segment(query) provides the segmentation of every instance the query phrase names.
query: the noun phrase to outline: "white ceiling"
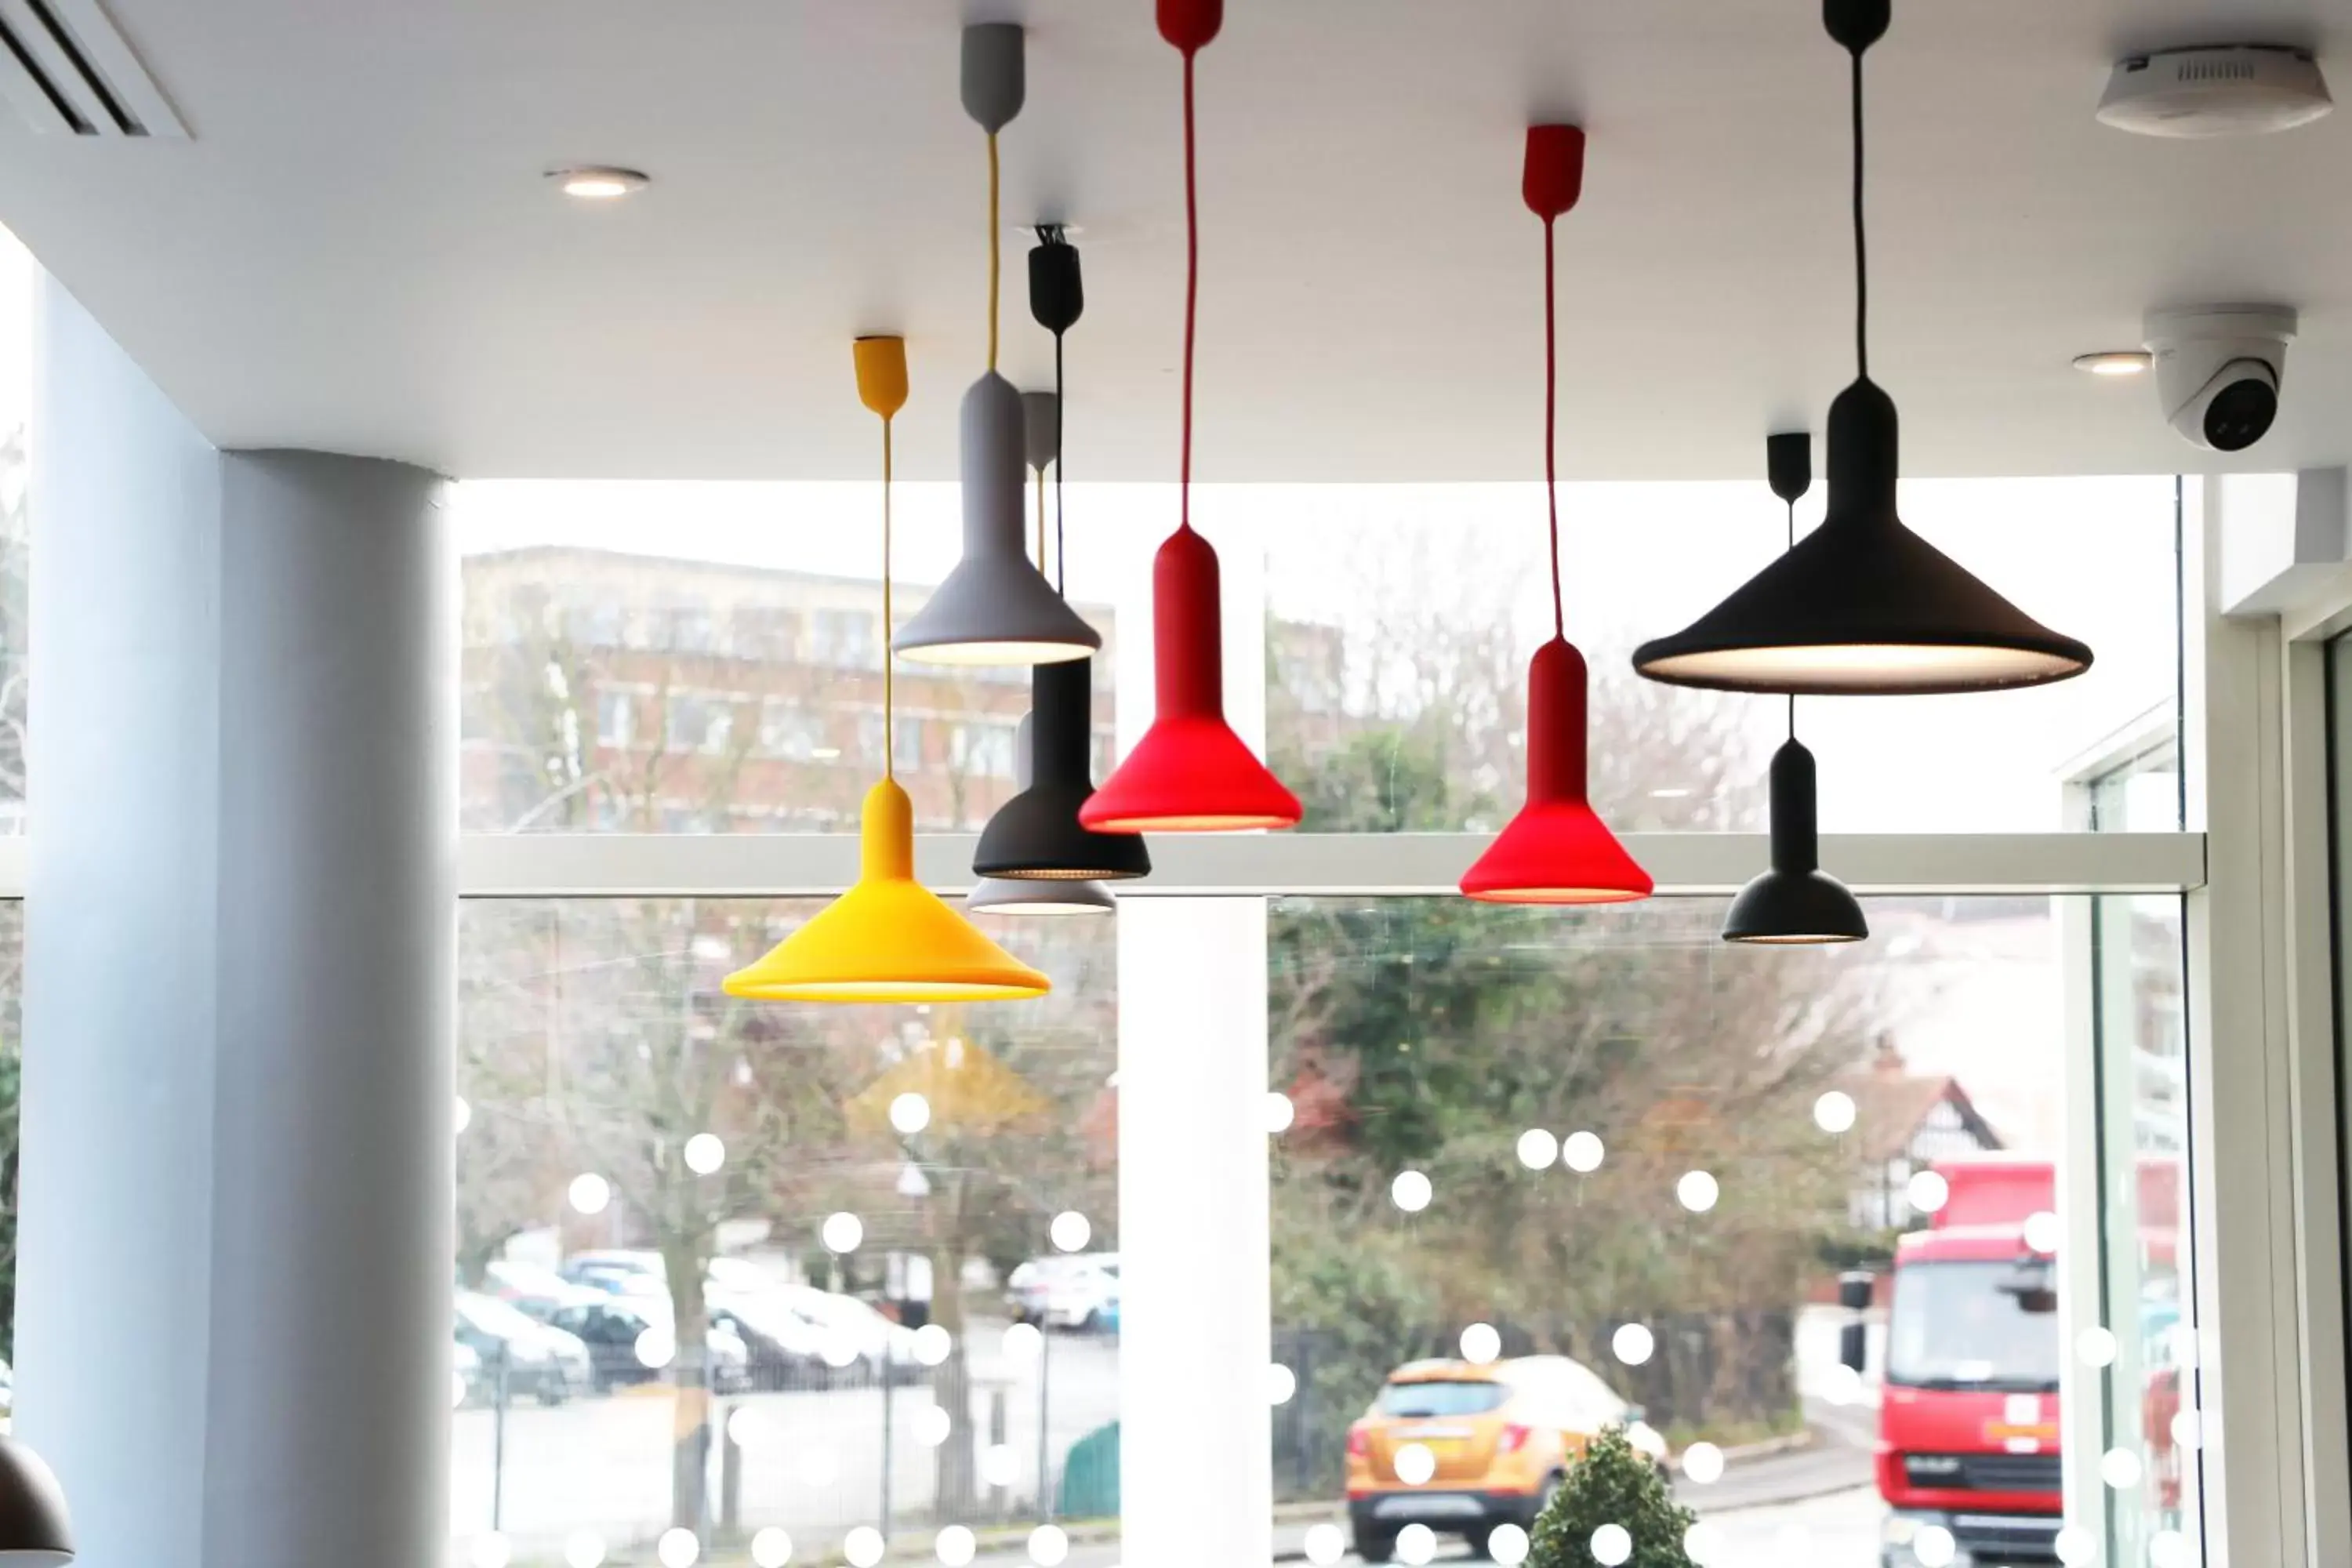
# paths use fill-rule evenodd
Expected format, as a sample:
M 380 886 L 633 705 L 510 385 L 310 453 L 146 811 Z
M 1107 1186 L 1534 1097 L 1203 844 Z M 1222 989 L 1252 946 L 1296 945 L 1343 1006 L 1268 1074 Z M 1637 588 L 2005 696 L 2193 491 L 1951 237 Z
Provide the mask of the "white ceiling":
M 0 110 L 0 215 L 215 440 L 399 456 L 464 476 L 855 477 L 872 471 L 875 436 L 852 391 L 847 339 L 903 330 L 915 374 L 901 443 L 909 474 L 950 476 L 954 405 L 982 360 L 982 143 L 957 103 L 958 6 L 934 0 L 115 0 L 110 10 L 195 135 L 188 143 L 40 139 Z M 1843 64 L 1809 0 L 1239 0 L 1201 68 L 1205 280 L 1198 471 L 1204 480 L 1504 479 L 1540 472 L 1539 227 L 1518 204 L 1520 130 L 1533 112 L 1581 118 L 1592 136 L 1585 204 L 1562 225 L 1563 468 L 1573 477 L 1704 478 L 1757 474 L 1766 431 L 1819 419 L 1851 372 Z M 2093 121 L 2108 60 L 2127 47 L 2257 37 L 2310 43 L 2352 93 L 2351 0 L 1899 0 L 1894 31 L 1872 57 L 1874 370 L 1901 403 L 1912 473 L 2165 471 L 2208 463 L 2163 427 L 2145 384 L 2095 383 L 2068 367 L 2077 351 L 2133 346 L 2147 305 L 2276 300 L 2305 310 L 2280 428 L 2234 466 L 2279 468 L 2352 457 L 2352 110 L 2280 138 L 2205 144 L 2136 140 Z M 1177 58 L 1153 31 L 1150 0 L 1008 0 L 979 14 L 1030 23 L 1030 106 L 1004 136 L 1007 224 L 1042 216 L 1082 224 L 1090 311 L 1070 340 L 1075 479 L 1173 477 L 1181 262 Z M 545 188 L 541 170 L 591 161 L 646 167 L 656 184 L 617 207 L 582 208 Z M 1044 385 L 1048 340 L 1027 320 L 1022 236 L 1006 235 L 1007 373 Z

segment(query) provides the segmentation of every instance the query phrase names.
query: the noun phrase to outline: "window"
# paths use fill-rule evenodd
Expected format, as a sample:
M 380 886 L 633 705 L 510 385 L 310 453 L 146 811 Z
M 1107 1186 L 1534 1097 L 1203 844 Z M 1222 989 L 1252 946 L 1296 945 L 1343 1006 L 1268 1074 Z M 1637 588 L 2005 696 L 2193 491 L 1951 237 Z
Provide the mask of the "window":
M 495 1531 L 516 1563 L 561 1563 L 575 1539 L 593 1535 L 613 1561 L 652 1560 L 651 1542 L 677 1524 L 747 1542 L 763 1530 L 789 1532 L 796 1558 L 835 1552 L 849 1530 L 917 1531 L 1116 1518 L 1119 1351 L 1112 922 L 1059 922 L 1024 933 L 1022 951 L 1053 974 L 1055 994 L 1035 1005 L 840 1011 L 739 1005 L 719 992 L 719 979 L 823 907 L 818 901 L 627 900 L 470 901 L 462 910 L 456 1273 L 461 1385 L 452 1389 L 451 1499 L 458 1562 Z M 1045 1273 L 1034 1266 L 1073 1240 L 1102 1266 Z
M 654 612 L 654 647 L 680 654 L 705 654 L 714 651 L 716 645 L 715 627 L 709 607 L 698 602 L 689 601 L 666 605 Z
M 602 746 L 625 750 L 630 746 L 634 738 L 635 696 L 625 691 L 604 690 L 597 695 L 597 742 Z
M 612 648 L 623 646 L 628 622 L 625 607 L 616 601 L 604 600 L 594 603 L 572 605 L 564 612 L 563 635 L 572 644 L 583 648 Z M 520 628 L 528 628 L 528 623 L 518 619 L 510 624 Z
M 838 752 L 827 746 L 823 715 L 789 707 L 773 699 L 762 706 L 759 745 L 763 753 L 796 761 L 817 759 L 822 752 L 837 757 Z
M 722 700 L 704 694 L 675 693 L 667 700 L 667 749 L 716 754 L 727 752 L 732 727 L 732 707 Z
M 740 605 L 733 611 L 731 651 L 737 659 L 761 663 L 789 664 L 798 657 L 799 616 L 795 611 L 770 605 Z
M 993 723 L 989 725 L 958 724 L 950 731 L 950 766 L 960 772 L 987 779 L 1009 779 L 1014 776 L 1016 727 Z
M 874 632 L 874 617 L 866 612 L 821 608 L 814 614 L 814 656 L 819 662 L 849 668 L 864 668 L 877 664 L 878 658 Z

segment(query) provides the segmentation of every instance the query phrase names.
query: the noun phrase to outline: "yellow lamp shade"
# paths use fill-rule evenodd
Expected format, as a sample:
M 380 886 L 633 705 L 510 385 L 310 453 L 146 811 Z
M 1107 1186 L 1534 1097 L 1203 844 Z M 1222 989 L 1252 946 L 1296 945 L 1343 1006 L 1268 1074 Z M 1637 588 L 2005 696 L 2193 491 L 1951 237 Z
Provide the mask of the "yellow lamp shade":
M 754 963 L 728 976 L 722 987 L 730 995 L 756 1000 L 882 1004 L 1029 999 L 1048 993 L 1047 976 L 1020 963 L 913 879 L 912 806 L 897 782 L 885 777 L 867 793 L 863 810 L 860 879 L 854 887 Z

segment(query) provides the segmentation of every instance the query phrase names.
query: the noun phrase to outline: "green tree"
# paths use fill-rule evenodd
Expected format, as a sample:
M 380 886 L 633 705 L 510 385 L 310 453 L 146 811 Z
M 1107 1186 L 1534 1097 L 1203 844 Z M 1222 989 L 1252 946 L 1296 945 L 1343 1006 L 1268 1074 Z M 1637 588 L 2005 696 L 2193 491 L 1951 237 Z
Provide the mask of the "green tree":
M 1696 1517 L 1673 1501 L 1665 1477 L 1655 1464 L 1632 1446 L 1622 1430 L 1612 1430 L 1600 1436 L 1568 1470 L 1565 1479 L 1534 1527 L 1527 1568 L 1604 1568 L 1592 1548 L 1595 1535 L 1612 1525 L 1630 1540 L 1630 1555 L 1610 1559 L 1626 1568 L 1695 1568 L 1684 1542 Z

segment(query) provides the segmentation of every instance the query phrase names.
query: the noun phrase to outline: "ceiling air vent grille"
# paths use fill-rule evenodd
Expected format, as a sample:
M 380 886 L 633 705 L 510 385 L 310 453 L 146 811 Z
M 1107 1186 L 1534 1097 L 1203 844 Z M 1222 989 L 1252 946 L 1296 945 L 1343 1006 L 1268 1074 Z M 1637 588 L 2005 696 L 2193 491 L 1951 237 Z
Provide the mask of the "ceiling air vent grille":
M 187 139 L 188 132 L 159 89 L 96 0 L 0 0 L 0 90 L 31 128 L 41 133 L 106 139 Z

